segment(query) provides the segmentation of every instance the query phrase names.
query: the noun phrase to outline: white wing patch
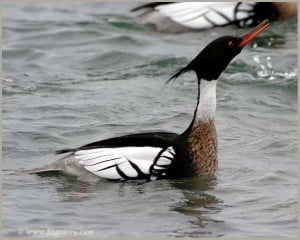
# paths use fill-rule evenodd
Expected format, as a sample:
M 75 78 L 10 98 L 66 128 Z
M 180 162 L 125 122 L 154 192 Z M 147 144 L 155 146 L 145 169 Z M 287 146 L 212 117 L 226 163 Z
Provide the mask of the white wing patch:
M 240 20 L 248 17 L 250 13 L 241 11 L 238 15 L 234 16 L 234 12 L 237 2 L 180 2 L 176 3 L 159 5 L 155 9 L 159 11 L 167 16 L 177 23 L 189 28 L 196 29 L 204 29 L 213 27 L 217 26 L 221 26 L 232 22 L 236 20 Z
M 158 155 L 162 150 L 162 148 L 156 147 L 121 147 L 117 148 L 102 148 L 87 150 L 79 150 L 74 153 L 75 157 L 84 168 L 97 176 L 112 180 L 131 179 L 148 176 L 150 173 L 150 168 L 153 164 Z

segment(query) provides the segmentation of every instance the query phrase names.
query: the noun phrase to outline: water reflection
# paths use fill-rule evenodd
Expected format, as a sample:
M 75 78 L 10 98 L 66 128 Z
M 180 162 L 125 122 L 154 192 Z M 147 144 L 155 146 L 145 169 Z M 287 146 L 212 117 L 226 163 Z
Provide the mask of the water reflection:
M 152 216 L 161 217 L 171 215 L 175 213 L 184 215 L 183 221 L 187 221 L 189 224 L 182 228 L 178 228 L 175 232 L 176 236 L 187 236 L 191 237 L 198 236 L 213 236 L 212 227 L 208 224 L 213 224 L 213 228 L 218 227 L 220 221 L 214 218 L 221 210 L 222 200 L 214 196 L 213 192 L 217 185 L 217 179 L 214 177 L 199 177 L 169 180 L 163 180 L 147 182 L 143 180 L 139 181 L 112 182 L 107 180 L 91 181 L 81 181 L 76 178 L 63 176 L 56 177 L 48 177 L 49 184 L 55 187 L 60 202 L 82 202 L 87 201 L 91 204 L 102 205 L 101 212 L 106 214 L 110 219 L 114 219 L 115 215 L 128 215 L 129 220 L 133 216 L 138 215 L 151 221 Z
M 110 194 L 127 198 L 130 194 L 131 196 L 153 192 L 158 192 L 170 190 L 179 190 L 183 195 L 184 202 L 174 207 L 174 210 L 180 212 L 190 212 L 189 208 L 198 208 L 200 207 L 209 208 L 220 202 L 216 197 L 209 193 L 209 190 L 213 190 L 217 183 L 216 178 L 212 177 L 203 177 L 187 178 L 172 180 L 161 180 L 148 182 L 144 180 L 132 181 L 117 182 L 104 180 L 82 181 L 75 177 L 60 175 L 56 175 L 55 177 L 51 176 L 43 177 L 48 182 L 51 187 L 53 185 L 62 201 L 81 201 L 102 193 L 105 192 L 110 192 Z
M 180 203 L 175 205 L 172 210 L 183 214 L 190 217 L 193 219 L 191 222 L 193 226 L 191 231 L 183 234 L 188 234 L 190 237 L 202 235 L 209 235 L 209 233 L 203 229 L 209 222 L 218 222 L 217 220 L 213 219 L 213 215 L 221 211 L 220 203 L 222 203 L 222 200 L 214 196 L 210 191 L 214 189 L 217 185 L 217 181 L 215 177 L 195 177 L 195 178 L 172 181 L 172 185 L 182 190 L 186 200 Z
M 80 181 L 75 177 L 61 175 L 57 175 L 56 177 L 51 176 L 47 177 L 49 182 L 49 185 L 54 187 L 56 190 L 59 201 L 64 202 L 80 202 L 89 199 L 92 195 L 94 191 L 93 187 L 94 189 L 95 182 L 89 181 L 91 182 L 85 181 Z
M 96 179 L 87 180 L 83 181 L 75 177 L 60 175 L 55 175 L 55 177 L 51 176 L 52 177 L 48 176 L 49 185 L 55 188 L 59 198 L 63 202 L 69 201 L 74 202 L 84 201 L 96 197 L 99 199 L 99 195 L 103 197 L 103 194 L 109 195 L 113 199 L 125 199 L 136 198 L 140 195 L 145 195 L 153 193 L 160 193 L 164 194 L 163 191 L 169 190 L 173 188 L 173 187 L 168 180 L 164 180 L 148 182 L 144 180 L 126 181 L 110 181 L 103 179 L 94 180 Z

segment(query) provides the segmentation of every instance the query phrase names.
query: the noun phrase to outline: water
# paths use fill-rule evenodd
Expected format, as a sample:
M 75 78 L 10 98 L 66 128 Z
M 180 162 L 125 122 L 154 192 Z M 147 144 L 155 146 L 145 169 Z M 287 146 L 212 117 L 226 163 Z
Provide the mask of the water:
M 177 35 L 155 33 L 147 28 L 135 24 L 128 10 L 136 4 L 98 3 L 65 3 L 61 4 L 11 3 L 5 2 L 3 8 L 3 212 L 3 235 L 8 236 L 72 236 L 76 235 L 93 236 L 160 236 L 195 237 L 240 236 L 297 236 L 296 210 L 297 206 L 297 162 L 296 158 L 297 132 L 296 104 L 297 94 L 297 56 L 296 19 L 272 24 L 271 28 L 244 50 L 225 71 L 218 82 L 217 94 L 218 98 L 216 123 L 218 132 L 219 150 L 219 170 L 214 178 L 196 178 L 147 182 L 142 181 L 114 183 L 104 181 L 96 182 L 83 182 L 76 179 L 61 176 L 44 178 L 20 173 L 21 170 L 42 166 L 56 159 L 54 151 L 63 148 L 79 146 L 108 137 L 149 130 L 183 131 L 190 122 L 196 101 L 196 83 L 194 74 L 186 74 L 173 84 L 165 85 L 167 78 L 191 59 L 208 43 L 218 36 L 228 34 L 242 34 L 246 30 L 229 27 L 200 32 Z

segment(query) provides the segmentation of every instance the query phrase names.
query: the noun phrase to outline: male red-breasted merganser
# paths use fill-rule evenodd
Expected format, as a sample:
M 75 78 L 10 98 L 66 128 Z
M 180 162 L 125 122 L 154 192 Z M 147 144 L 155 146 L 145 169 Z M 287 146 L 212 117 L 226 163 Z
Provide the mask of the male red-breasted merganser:
M 128 135 L 99 141 L 74 149 L 67 149 L 56 152 L 59 153 L 70 153 L 70 154 L 45 167 L 34 169 L 27 172 L 31 173 L 60 172 L 69 175 L 80 176 L 87 175 L 91 175 L 111 180 L 145 179 L 149 180 L 165 178 L 175 178 L 192 176 L 213 175 L 217 169 L 217 138 L 215 126 L 216 96 L 216 86 L 218 77 L 224 70 L 233 58 L 240 53 L 243 47 L 263 31 L 269 26 L 269 21 L 265 20 L 253 30 L 242 37 L 224 36 L 217 39 L 208 44 L 189 64 L 172 76 L 169 80 L 175 79 L 187 71 L 195 71 L 198 81 L 198 98 L 193 118 L 188 128 L 181 134 L 165 132 L 153 132 Z
M 271 21 L 282 20 L 297 14 L 297 2 L 213 2 L 153 2 L 151 3 L 143 4 L 131 10 L 133 12 L 137 12 L 136 20 L 138 24 L 154 26 L 155 30 L 160 32 L 179 33 L 189 31 L 206 29 L 216 27 L 226 26 L 231 24 L 235 24 L 239 27 L 250 27 L 255 26 L 265 19 L 269 19 Z

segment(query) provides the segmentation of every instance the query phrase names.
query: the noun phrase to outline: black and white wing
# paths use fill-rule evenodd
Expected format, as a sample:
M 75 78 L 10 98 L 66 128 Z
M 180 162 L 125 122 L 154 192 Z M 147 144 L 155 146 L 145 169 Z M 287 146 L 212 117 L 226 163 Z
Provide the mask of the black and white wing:
M 174 22 L 184 27 L 191 29 L 198 30 L 211 28 L 219 26 L 225 26 L 234 23 L 239 24 L 240 21 L 244 21 L 249 19 L 253 17 L 255 13 L 253 11 L 255 4 L 249 3 L 227 2 L 186 2 L 160 3 L 149 3 L 135 8 L 131 11 L 138 11 L 143 12 L 137 17 L 144 20 L 143 24 L 150 24 L 155 26 L 160 29 L 160 26 L 155 25 L 163 24 L 163 22 L 157 22 L 157 15 L 152 14 L 155 12 L 166 16 Z
M 236 5 L 236 2 L 182 2 L 177 3 L 158 6 L 157 9 L 169 17 L 174 21 L 188 28 L 195 29 L 204 29 L 213 27 L 226 25 L 234 20 L 234 9 Z
M 165 177 L 168 169 L 175 157 L 175 152 L 172 146 L 165 149 L 157 147 L 135 147 L 131 146 L 129 147 L 99 148 L 82 150 L 78 150 L 73 153 L 75 157 L 86 170 L 100 177 L 111 180 L 147 179 L 152 180 Z
M 160 152 L 160 153 L 153 163 L 150 168 L 150 174 L 149 178 L 150 180 L 154 180 L 166 177 L 167 175 L 167 170 L 175 159 L 175 153 L 176 155 L 174 148 L 171 146 Z

